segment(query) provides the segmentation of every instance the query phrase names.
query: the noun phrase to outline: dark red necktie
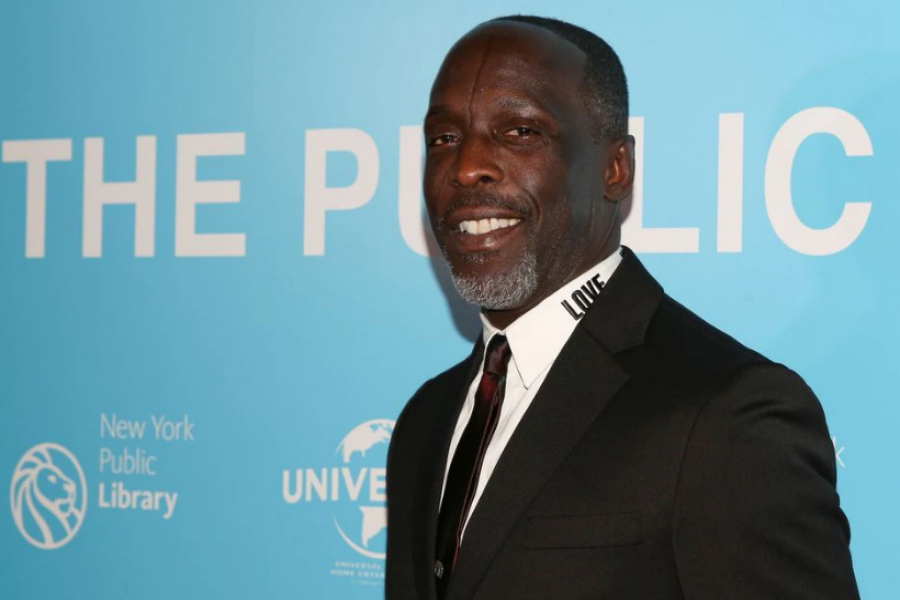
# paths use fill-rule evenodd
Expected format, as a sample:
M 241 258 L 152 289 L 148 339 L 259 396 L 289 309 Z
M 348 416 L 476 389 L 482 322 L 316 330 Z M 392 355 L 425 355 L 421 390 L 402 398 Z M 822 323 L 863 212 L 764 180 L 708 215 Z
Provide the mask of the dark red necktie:
M 437 559 L 434 568 L 439 598 L 443 598 L 453 569 L 457 561 L 463 529 L 476 491 L 485 453 L 498 423 L 502 405 L 508 364 L 511 354 L 508 342 L 504 336 L 497 334 L 491 340 L 487 349 L 484 370 L 476 393 L 473 412 L 456 449 L 448 474 L 438 522 L 436 555 Z

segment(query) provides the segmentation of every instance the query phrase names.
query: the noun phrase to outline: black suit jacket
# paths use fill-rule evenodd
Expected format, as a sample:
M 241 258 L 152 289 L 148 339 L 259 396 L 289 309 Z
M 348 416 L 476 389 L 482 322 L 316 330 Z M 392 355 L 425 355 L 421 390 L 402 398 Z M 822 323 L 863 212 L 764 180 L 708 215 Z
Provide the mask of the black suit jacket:
M 798 375 L 739 344 L 668 297 L 627 248 L 622 263 L 568 340 L 506 448 L 468 524 L 459 559 L 448 589 L 447 599 L 686 599 L 690 600 L 841 599 L 859 598 L 849 552 L 849 526 L 839 506 L 833 448 L 819 402 Z M 395 426 L 387 464 L 388 530 L 386 593 L 387 600 L 433 600 L 436 596 L 433 571 L 438 508 L 449 444 L 468 386 L 481 362 L 481 342 L 468 359 L 425 383 L 407 405 Z

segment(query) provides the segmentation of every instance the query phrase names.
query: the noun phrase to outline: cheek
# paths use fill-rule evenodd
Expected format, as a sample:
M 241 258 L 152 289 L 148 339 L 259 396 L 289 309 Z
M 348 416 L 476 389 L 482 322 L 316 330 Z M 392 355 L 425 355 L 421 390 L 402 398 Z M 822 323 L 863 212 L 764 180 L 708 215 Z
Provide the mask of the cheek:
M 557 248 L 565 245 L 565 240 L 570 237 L 573 230 L 573 216 L 567 196 L 560 201 L 547 209 L 544 230 L 544 237 L 550 247 Z
M 427 160 L 424 167 L 422 188 L 425 199 L 426 208 L 433 224 L 445 202 L 442 197 L 442 191 L 444 187 L 441 182 L 446 178 L 446 169 L 440 167 L 440 163 L 431 160 Z
M 505 168 L 506 176 L 514 182 L 516 186 L 533 199 L 539 210 L 550 210 L 566 196 L 568 187 L 567 176 L 569 168 L 563 160 L 554 154 L 542 153 L 537 153 L 527 157 L 517 156 L 516 160 L 506 161 Z
M 569 195 L 570 201 L 570 210 L 574 227 L 578 230 L 580 225 L 589 226 L 593 213 L 595 204 L 603 198 L 603 173 L 597 161 L 587 157 L 583 156 L 572 162 L 568 176 L 567 187 L 570 191 Z
M 553 262 L 559 257 L 560 253 L 569 254 L 588 236 L 593 215 L 593 187 L 590 182 L 594 175 L 585 165 L 577 162 L 564 164 L 561 160 L 549 166 L 543 177 L 528 174 L 525 177 L 535 189 L 535 197 L 539 199 L 540 219 L 539 230 L 535 232 L 535 237 L 539 244 L 548 254 L 549 262 Z
M 544 169 L 536 169 L 523 173 L 521 179 L 523 188 L 535 201 L 539 228 L 544 229 L 558 231 L 564 228 L 570 217 L 572 192 L 568 184 L 565 165 L 556 164 Z
M 423 176 L 423 190 L 428 194 L 433 192 L 436 188 L 435 179 L 437 171 L 433 160 L 426 160 L 424 165 Z

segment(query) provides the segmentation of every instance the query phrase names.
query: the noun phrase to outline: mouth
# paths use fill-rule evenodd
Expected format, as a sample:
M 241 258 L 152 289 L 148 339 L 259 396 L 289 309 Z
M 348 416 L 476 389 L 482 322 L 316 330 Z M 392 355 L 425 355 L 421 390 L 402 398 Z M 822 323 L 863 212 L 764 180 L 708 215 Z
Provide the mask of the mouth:
M 471 235 L 482 235 L 491 233 L 498 230 L 517 226 L 521 221 L 521 219 L 515 218 L 492 217 L 490 218 L 463 220 L 459 222 L 458 227 L 460 233 Z
M 511 243 L 518 238 L 523 237 L 526 221 L 523 215 L 504 209 L 480 207 L 463 209 L 453 212 L 446 220 L 446 232 L 445 241 L 452 249 L 461 254 L 494 252 Z

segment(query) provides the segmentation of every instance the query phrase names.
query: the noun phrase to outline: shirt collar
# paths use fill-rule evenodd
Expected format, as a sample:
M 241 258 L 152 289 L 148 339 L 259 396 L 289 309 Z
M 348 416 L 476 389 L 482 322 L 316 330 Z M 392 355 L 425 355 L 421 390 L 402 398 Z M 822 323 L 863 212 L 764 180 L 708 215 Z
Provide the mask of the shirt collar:
M 514 364 L 527 390 L 538 377 L 557 357 L 578 323 L 622 260 L 621 247 L 608 257 L 576 277 L 549 296 L 502 331 L 493 326 L 484 314 L 480 314 L 483 326 L 483 341 L 486 349 L 492 336 L 498 333 L 504 334 L 508 339 Z

